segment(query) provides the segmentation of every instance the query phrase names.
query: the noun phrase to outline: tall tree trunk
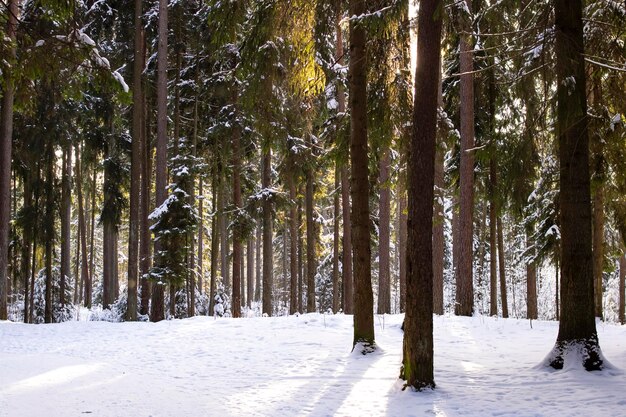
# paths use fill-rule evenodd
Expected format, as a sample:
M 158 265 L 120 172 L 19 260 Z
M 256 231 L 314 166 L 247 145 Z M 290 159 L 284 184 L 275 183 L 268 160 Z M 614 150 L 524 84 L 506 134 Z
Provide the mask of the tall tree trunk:
M 229 259 L 229 248 L 227 222 L 225 187 L 223 170 L 220 164 L 220 168 L 218 171 L 219 179 L 218 188 L 218 222 L 220 241 L 220 270 L 224 287 L 224 291 L 229 294 L 230 290 L 230 274 L 228 257 Z
M 146 98 L 145 90 L 142 88 L 142 104 L 144 117 L 141 124 L 144 154 L 144 158 L 141 164 L 141 196 L 140 217 L 141 221 L 140 225 L 139 268 L 141 280 L 141 300 L 140 313 L 143 315 L 149 315 L 149 302 L 151 294 L 152 284 L 149 278 L 150 271 L 152 264 L 152 245 L 149 214 L 151 213 L 152 159 L 153 148 L 149 135 L 150 132 L 148 118 L 151 113 L 147 108 L 148 104 Z M 144 59 L 145 61 L 145 41 L 144 44 Z
M 398 175 L 397 196 L 398 194 L 398 241 L 399 263 L 399 285 L 400 289 L 399 302 L 399 310 L 401 314 L 406 311 L 406 261 L 407 239 L 407 214 L 408 212 L 406 191 L 407 187 L 406 176 L 406 160 L 407 150 L 403 150 L 400 156 L 400 171 Z
M 89 233 L 90 237 L 90 247 L 89 270 L 90 272 L 88 278 L 85 283 L 84 292 L 84 306 L 90 309 L 92 305 L 93 281 L 95 274 L 94 261 L 95 263 L 95 224 L 96 190 L 97 184 L 96 179 L 97 169 L 94 163 L 91 181 L 91 197 L 90 208 L 91 214 L 90 229 Z
M 559 287 L 559 259 L 557 255 L 555 262 L 555 302 L 556 320 L 559 321 L 560 319 L 560 315 L 559 296 L 560 292 Z
M 132 133 L 131 156 L 130 191 L 128 253 L 127 292 L 127 302 L 126 321 L 137 321 L 137 300 L 139 244 L 140 208 L 140 194 L 142 154 L 146 152 L 142 148 L 143 141 L 142 134 L 143 103 L 142 94 L 143 50 L 142 41 L 143 43 L 142 0 L 134 0 L 134 49 L 133 82 Z
M 211 220 L 211 241 L 210 264 L 209 302 L 209 315 L 213 316 L 215 303 L 217 270 L 219 249 L 219 241 L 220 243 L 219 235 L 217 201 L 218 197 L 218 184 L 220 180 L 216 174 L 216 170 L 219 174 L 219 169 L 214 169 L 212 183 L 212 200 L 211 209 L 213 213 Z
M 506 279 L 505 260 L 505 256 L 503 240 L 503 234 L 501 217 L 497 214 L 496 224 L 496 228 L 498 251 L 499 270 L 500 282 L 500 289 L 502 309 L 502 318 L 509 318 L 508 303 L 507 292 Z
M 70 228 L 71 224 L 71 148 L 68 143 L 63 147 L 62 156 L 61 211 L 61 243 L 60 294 L 60 305 L 64 306 L 66 301 L 65 298 L 66 284 L 71 275 L 71 232 Z
M 241 230 L 239 226 L 235 226 L 233 230 L 233 256 L 232 309 L 232 316 L 236 318 L 241 317 L 241 287 L 242 283 L 241 274 L 241 266 L 243 258 L 242 254 L 243 248 Z M 240 212 L 242 208 L 241 181 L 241 154 L 240 139 L 241 133 L 238 127 L 235 126 L 232 139 L 233 185 L 233 199 L 235 214 L 235 219 L 234 224 L 238 224 L 237 219 L 241 216 Z M 234 99 L 236 102 L 236 94 Z
M 80 241 L 76 243 L 81 249 L 81 257 L 80 262 L 81 266 L 80 279 L 81 284 L 80 286 L 82 295 L 89 279 L 89 267 L 87 255 L 87 237 L 85 213 L 84 206 L 82 188 L 83 188 L 82 177 L 82 171 L 79 145 L 77 144 L 75 148 L 75 168 L 76 188 L 78 204 L 78 224 Z M 91 306 L 85 304 L 86 308 Z
M 371 256 L 370 237 L 369 200 L 368 140 L 367 133 L 367 54 L 366 47 L 367 37 L 365 27 L 351 18 L 350 23 L 350 58 L 348 71 L 349 87 L 349 103 L 351 119 L 350 126 L 351 186 L 352 212 L 352 225 L 354 268 L 354 332 L 353 347 L 360 343 L 364 353 L 373 348 L 375 343 L 373 312 L 373 297 L 371 281 Z M 349 16 L 360 16 L 366 12 L 366 2 L 362 0 L 349 0 Z
M 559 146 L 560 178 L 561 276 L 561 317 L 556 344 L 547 361 L 548 365 L 556 369 L 562 369 L 567 361 L 575 361 L 589 371 L 602 369 L 604 364 L 597 336 L 594 311 L 592 236 L 592 219 L 589 166 L 589 144 L 585 78 L 582 9 L 582 0 L 555 0 L 555 7 L 557 95 L 557 109 L 556 128 Z
M 604 185 L 601 183 L 597 183 L 593 195 L 593 263 L 594 285 L 594 296 L 595 316 L 603 319 L 603 277 L 604 245 Z
M 157 84 L 156 88 L 157 100 L 157 134 L 156 157 L 156 207 L 160 207 L 165 201 L 167 197 L 168 172 L 167 167 L 167 148 L 168 144 L 167 127 L 167 68 L 168 0 L 159 0 L 157 67 Z M 156 322 L 165 319 L 164 300 L 164 289 L 165 283 L 157 282 L 152 287 L 152 295 L 150 320 Z M 160 243 L 156 240 L 154 250 L 156 258 L 155 262 L 163 263 L 159 254 L 163 249 Z
M 273 269 L 272 214 L 272 204 L 271 200 L 266 198 L 263 202 L 263 264 L 262 313 L 272 317 Z M 271 149 L 263 150 L 262 165 L 262 187 L 265 191 L 271 186 Z
M 302 237 L 301 235 L 300 228 L 298 228 L 297 236 L 298 248 L 298 288 L 297 301 L 298 305 L 297 309 L 300 313 L 304 311 L 302 298 L 303 294 L 303 266 L 304 262 Z M 297 207 L 298 215 L 298 224 L 301 225 L 302 223 L 302 202 L 299 198 Z
M 382 154 L 379 165 L 379 190 L 380 195 L 379 200 L 379 277 L 378 300 L 378 305 L 377 314 L 391 313 L 390 253 L 390 204 L 391 194 L 389 181 L 390 161 L 390 150 L 387 146 L 382 152 Z
M 198 204 L 199 220 L 198 218 L 197 253 L 198 284 L 197 284 L 200 294 L 204 294 L 204 264 L 203 260 L 204 254 L 204 209 L 203 204 L 204 200 L 203 187 L 203 179 L 200 177 L 198 187 L 198 196 L 199 194 Z
M 460 249 L 458 267 L 456 273 L 456 297 L 455 314 L 465 316 L 472 316 L 474 309 L 473 271 L 473 220 L 474 180 L 474 103 L 473 70 L 473 46 L 470 34 L 472 30 L 470 16 L 464 16 L 462 26 L 464 34 L 460 34 L 460 70 L 462 74 L 460 78 L 460 118 L 461 146 L 460 169 L 460 202 L 459 215 Z M 471 0 L 466 0 L 466 4 L 471 13 Z
M 432 240 L 434 183 L 436 149 L 437 102 L 440 61 L 440 46 L 442 14 L 442 2 L 437 0 L 421 0 L 420 5 L 418 27 L 417 62 L 413 120 L 413 133 L 410 145 L 408 164 L 408 232 L 407 255 L 407 299 L 404 329 L 402 378 L 406 380 L 406 385 L 418 390 L 434 388 L 433 351 L 433 254 Z
M 30 312 L 29 305 L 30 291 L 29 284 L 29 280 L 31 265 L 31 249 L 34 237 L 34 228 L 30 225 L 26 225 L 23 230 L 23 243 L 21 253 L 21 258 L 20 273 L 23 278 L 25 294 L 24 295 L 24 323 L 29 323 Z M 32 187 L 31 172 L 27 172 L 23 180 L 24 185 L 23 198 L 23 210 L 26 212 L 30 211 L 33 207 L 33 192 Z
M 497 239 L 496 226 L 497 218 L 495 198 L 495 187 L 496 165 L 495 158 L 492 156 L 490 160 L 489 195 L 489 231 L 490 265 L 490 316 L 498 316 L 497 287 L 497 248 L 496 243 Z
M 54 319 L 53 314 L 53 296 L 52 298 L 53 286 L 52 274 L 54 231 L 54 190 L 53 186 L 54 180 L 54 151 L 53 142 L 49 137 L 49 142 L 47 148 L 46 175 L 45 193 L 46 203 L 44 225 L 45 257 L 45 271 L 46 275 L 45 282 L 45 294 L 44 323 L 52 323 Z
M 444 315 L 444 276 L 445 241 L 444 232 L 444 225 L 445 219 L 443 202 L 444 200 L 444 162 L 445 157 L 444 150 L 444 129 L 440 127 L 437 132 L 437 143 L 435 154 L 434 177 L 434 205 L 432 238 L 433 244 L 433 313 L 440 315 Z M 441 68 L 439 69 L 438 98 L 437 103 L 439 108 L 443 109 L 443 100 L 441 74 Z M 438 121 L 440 126 L 443 126 L 443 121 Z
M 290 315 L 295 314 L 298 310 L 297 292 L 298 282 L 298 261 L 297 257 L 298 243 L 298 220 L 297 215 L 298 213 L 295 177 L 295 168 L 293 159 L 290 155 L 288 158 L 289 170 L 290 174 L 287 179 L 289 191 L 290 207 L 289 215 L 290 243 L 290 307 L 289 311 Z
M 335 163 L 335 184 L 333 195 L 333 249 L 332 272 L 332 286 L 333 290 L 332 309 L 333 313 L 337 313 L 339 310 L 340 293 L 339 282 L 339 223 L 340 201 L 339 197 L 340 179 L 340 168 L 338 163 Z M 294 235 L 292 235 L 292 241 L 295 242 Z
M 306 240 L 307 254 L 306 258 L 307 264 L 307 312 L 311 313 L 316 311 L 316 303 L 315 276 L 317 268 L 316 261 L 316 226 L 314 216 L 314 181 L 313 177 L 314 173 L 312 168 L 308 168 L 306 174 L 305 201 L 306 227 Z M 311 137 L 308 133 L 305 140 L 312 153 Z
M 8 278 L 9 226 L 10 220 L 10 201 L 12 148 L 14 99 L 15 90 L 11 65 L 3 68 L 4 83 L 0 117 L 0 320 L 6 320 L 8 316 L 7 305 L 8 293 L 7 285 Z M 15 44 L 17 27 L 17 21 L 19 13 L 18 4 L 19 0 L 9 0 L 7 6 L 8 15 L 5 36 L 11 39 L 13 45 Z M 16 47 L 11 45 L 7 59 L 15 60 L 16 52 Z

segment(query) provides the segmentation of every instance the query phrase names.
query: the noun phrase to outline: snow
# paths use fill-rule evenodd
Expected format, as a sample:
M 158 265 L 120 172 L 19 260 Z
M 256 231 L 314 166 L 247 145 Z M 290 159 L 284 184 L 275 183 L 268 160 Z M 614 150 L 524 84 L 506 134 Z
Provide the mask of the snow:
M 117 71 L 113 71 L 112 74 L 115 79 L 119 82 L 124 92 L 127 93 L 129 92 L 129 87 L 128 85 L 125 81 L 122 75 Z
M 345 416 L 610 416 L 625 415 L 626 374 L 618 370 L 589 373 L 579 369 L 552 370 L 538 366 L 553 347 L 558 327 L 554 322 L 517 320 L 482 317 L 461 318 L 452 316 L 435 316 L 435 367 L 436 389 L 420 393 L 402 389 L 402 382 L 398 378 L 402 346 L 401 315 L 375 316 L 377 351 L 367 355 L 351 352 L 352 316 L 342 315 L 305 314 L 299 316 L 241 319 L 201 317 L 152 323 L 116 323 L 79 321 L 50 325 L 28 325 L 0 321 L 0 416 L 66 416 L 88 414 L 99 416 L 135 415 L 140 416 L 268 416 L 272 415 Z M 604 354 L 617 370 L 626 368 L 626 334 L 623 327 L 600 323 L 597 329 Z

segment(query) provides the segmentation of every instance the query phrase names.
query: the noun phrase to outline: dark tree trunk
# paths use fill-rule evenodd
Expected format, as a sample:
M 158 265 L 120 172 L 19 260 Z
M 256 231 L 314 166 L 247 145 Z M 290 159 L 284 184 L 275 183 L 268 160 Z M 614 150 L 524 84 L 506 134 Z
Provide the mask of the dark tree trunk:
M 241 230 L 239 226 L 235 226 L 233 230 L 233 258 L 232 307 L 232 315 L 235 319 L 241 316 L 241 287 L 242 283 L 241 274 L 241 266 L 243 258 L 242 254 L 243 248 Z M 242 208 L 241 181 L 241 161 L 240 132 L 239 128 L 235 127 L 232 138 L 233 178 L 233 198 L 234 208 L 236 215 L 234 224 L 238 225 L 239 212 Z
M 560 178 L 561 276 L 561 317 L 556 344 L 547 361 L 548 365 L 556 369 L 562 369 L 567 361 L 582 361 L 581 365 L 588 371 L 602 369 L 604 365 L 596 330 L 594 308 L 592 238 L 592 218 L 589 167 L 589 144 L 585 78 L 582 9 L 582 0 L 555 0 L 555 7 L 557 95 L 557 111 L 556 128 L 559 146 Z
M 495 198 L 495 182 L 496 168 L 495 157 L 490 159 L 489 195 L 489 225 L 490 233 L 489 237 L 490 241 L 489 245 L 490 249 L 490 316 L 498 316 L 497 287 L 497 248 L 496 243 L 497 239 L 496 226 L 497 218 Z
M 91 180 L 91 200 L 90 205 L 91 217 L 89 234 L 90 236 L 90 249 L 89 270 L 89 274 L 85 282 L 84 293 L 84 306 L 91 309 L 92 303 L 92 294 L 94 274 L 95 251 L 94 247 L 95 241 L 95 218 L 96 196 L 96 168 L 94 165 Z
M 71 148 L 68 144 L 63 147 L 62 165 L 61 200 L 61 243 L 60 294 L 59 301 L 62 307 L 66 304 L 65 295 L 67 281 L 71 275 L 71 208 Z
M 406 385 L 418 390 L 434 388 L 433 351 L 433 254 L 432 239 L 434 184 L 436 148 L 437 103 L 440 60 L 441 20 L 442 2 L 435 0 L 421 0 L 418 21 L 417 67 L 413 119 L 413 134 L 409 149 L 408 168 L 408 231 L 407 254 L 407 295 L 404 328 L 402 378 L 406 380 Z
M 367 133 L 367 55 L 366 46 L 367 38 L 365 26 L 351 19 L 350 24 L 350 57 L 348 73 L 349 85 L 349 103 L 351 119 L 350 127 L 351 185 L 353 253 L 354 259 L 354 330 L 353 348 L 360 343 L 364 353 L 373 348 L 375 343 L 373 312 L 373 297 L 371 281 L 371 256 L 370 237 L 369 200 L 368 140 Z M 349 0 L 349 16 L 361 16 L 366 10 L 366 2 L 362 0 Z
M 10 65 L 3 68 L 4 83 L 0 117 L 0 320 L 7 320 L 8 278 L 9 227 L 10 219 L 10 203 L 12 146 L 14 101 L 15 90 L 12 71 Z M 18 0 L 8 0 L 7 11 L 8 16 L 5 37 L 10 39 L 14 42 L 16 38 L 17 20 L 19 14 L 18 5 Z M 13 45 L 9 50 L 9 60 L 15 59 L 17 49 Z
M 474 118 L 473 64 L 472 41 L 470 34 L 472 30 L 468 15 L 461 26 L 466 35 L 460 34 L 460 69 L 462 74 L 460 78 L 460 120 L 461 146 L 460 169 L 459 246 L 459 260 L 456 272 L 456 297 L 455 314 L 465 316 L 472 316 L 474 309 L 473 271 L 473 219 L 474 179 Z M 466 0 L 467 7 L 471 12 L 471 1 Z
M 557 256 L 555 264 L 555 300 L 556 320 L 559 321 L 560 319 L 560 315 L 559 296 L 560 292 L 559 287 L 559 261 L 558 256 Z
M 229 257 L 228 250 L 229 252 L 228 232 L 227 225 L 226 202 L 224 178 L 224 174 L 222 169 L 218 169 L 219 178 L 218 201 L 217 200 L 218 208 L 218 222 L 220 241 L 220 270 L 222 277 L 222 282 L 224 286 L 224 290 L 226 293 L 230 292 L 230 276 L 229 263 L 228 259 Z
M 143 48 L 142 0 L 134 0 L 134 49 L 133 82 L 132 133 L 131 158 L 130 187 L 129 227 L 128 248 L 128 270 L 127 275 L 128 285 L 127 289 L 128 293 L 126 320 L 131 321 L 137 321 L 137 300 L 139 244 L 140 208 L 140 195 L 142 152 L 146 152 L 142 148 L 143 141 L 142 134 L 143 103 L 142 96 Z
M 438 133 L 438 138 L 441 144 L 436 147 L 434 173 L 434 193 L 433 236 L 433 313 L 440 315 L 444 315 L 444 281 L 443 277 L 444 271 L 445 244 L 444 231 L 444 220 L 445 222 L 443 202 L 445 182 L 444 184 L 444 164 L 443 133 Z M 443 104 L 443 99 L 441 93 L 441 84 L 439 84 L 438 103 L 440 108 Z
M 204 263 L 203 259 L 204 255 L 204 211 L 203 204 L 204 200 L 203 189 L 203 179 L 200 177 L 198 187 L 198 196 L 199 194 L 198 204 L 199 220 L 198 218 L 197 253 L 197 263 L 198 277 L 197 284 L 200 294 L 204 294 Z
M 298 283 L 298 261 L 297 257 L 298 243 L 298 222 L 297 213 L 298 215 L 295 175 L 295 168 L 293 158 L 289 156 L 289 174 L 287 179 L 289 191 L 290 205 L 289 219 L 290 239 L 290 308 L 289 310 L 290 314 L 295 314 L 298 309 L 297 293 Z
M 399 309 L 401 313 L 406 311 L 406 261 L 407 239 L 407 201 L 406 190 L 407 186 L 406 179 L 406 156 L 409 151 L 403 150 L 400 156 L 401 166 L 398 181 L 398 229 L 398 241 L 399 263 L 399 285 L 400 289 L 399 302 Z
M 537 294 L 537 269 L 535 261 L 533 260 L 526 265 L 527 291 L 527 319 L 538 319 Z M 527 250 L 531 249 L 528 255 L 533 256 L 534 252 L 531 247 L 532 244 L 530 238 L 532 234 L 532 230 L 527 230 L 526 235 L 526 242 Z
M 260 224 L 256 227 L 255 258 L 255 285 L 254 300 L 258 302 L 261 300 L 261 282 L 262 276 L 261 269 L 262 265 L 261 254 L 262 232 L 262 228 Z
M 144 115 L 141 127 L 144 153 L 144 158 L 141 165 L 142 170 L 141 177 L 141 200 L 140 215 L 141 219 L 140 230 L 140 240 L 139 253 L 140 261 L 139 265 L 141 280 L 141 302 L 140 313 L 143 315 L 149 315 L 149 303 L 152 284 L 149 278 L 150 269 L 152 264 L 152 245 L 149 215 L 151 212 L 151 195 L 152 173 L 152 147 L 149 135 L 150 130 L 149 128 L 148 117 L 151 113 L 147 108 L 145 90 L 142 90 L 142 100 Z
M 317 269 L 315 251 L 316 253 L 316 228 L 314 216 L 314 188 L 313 171 L 310 167 L 306 173 L 305 202 L 306 226 L 306 242 L 307 252 L 306 256 L 307 268 L 307 312 L 311 313 L 316 311 L 315 273 Z M 306 142 L 311 150 L 311 139 L 308 133 Z
M 303 247 L 302 236 L 301 238 L 300 228 L 298 228 L 297 240 L 298 242 L 298 291 L 297 298 L 298 308 L 299 313 L 304 311 L 303 306 L 303 268 L 304 264 Z M 299 198 L 297 207 L 298 215 L 298 224 L 302 224 L 302 203 Z
M 34 237 L 34 232 L 33 227 L 29 225 L 23 228 L 23 243 L 21 253 L 21 258 L 20 273 L 23 279 L 25 293 L 24 294 L 24 323 L 29 323 L 30 312 L 29 305 L 30 292 L 29 281 L 31 266 L 31 249 Z M 27 212 L 31 210 L 33 205 L 33 193 L 31 181 L 32 173 L 28 172 L 24 176 L 23 210 Z
M 54 148 L 51 140 L 49 139 L 47 150 L 45 195 L 46 203 L 44 225 L 45 257 L 45 271 L 46 275 L 45 282 L 45 296 L 44 319 L 45 323 L 53 323 L 53 299 L 52 295 L 53 289 L 52 271 L 53 255 L 54 231 L 54 152 Z
M 168 172 L 167 167 L 167 148 L 168 144 L 167 127 L 167 66 L 168 0 L 159 0 L 157 70 L 157 84 L 156 88 L 157 100 L 157 134 L 156 157 L 156 207 L 160 207 L 165 201 L 167 197 Z M 150 320 L 155 322 L 165 319 L 164 292 L 165 283 L 155 282 L 152 288 L 152 294 Z M 161 244 L 157 241 L 154 248 L 154 252 L 156 257 L 155 262 L 163 262 L 159 254 L 163 249 Z
M 82 170 L 80 161 L 80 152 L 79 145 L 76 145 L 75 150 L 75 155 L 76 163 L 75 168 L 76 188 L 78 204 L 78 217 L 79 241 L 76 245 L 81 247 L 81 255 L 80 262 L 81 266 L 80 279 L 81 298 L 88 281 L 90 280 L 89 275 L 89 267 L 87 255 L 87 244 L 86 239 L 87 237 L 86 224 L 82 188 L 83 190 L 82 175 Z M 90 304 L 89 306 L 85 304 L 86 307 L 90 308 Z
M 209 302 L 209 310 L 208 314 L 212 316 L 214 315 L 214 311 L 216 290 L 216 285 L 219 245 L 220 240 L 219 237 L 218 216 L 217 212 L 218 184 L 220 180 L 216 174 L 217 169 L 214 169 L 212 183 L 212 202 L 211 207 L 213 214 L 211 221 L 211 241 L 210 264 Z
M 250 237 L 247 242 L 246 254 L 247 256 L 246 264 L 247 270 L 247 290 L 246 305 L 250 308 L 252 307 L 252 303 L 254 299 L 254 245 L 254 238 Z
M 333 243 L 332 278 L 333 297 L 332 302 L 332 309 L 333 313 L 337 313 L 339 311 L 340 307 L 339 268 L 339 223 L 340 201 L 339 195 L 340 181 L 340 171 L 339 164 L 335 163 L 335 184 L 333 196 Z
M 507 291 L 506 281 L 505 258 L 503 239 L 503 234 L 501 217 L 497 215 L 496 224 L 496 228 L 498 251 L 499 268 L 500 282 L 500 289 L 502 309 L 502 318 L 509 318 L 508 306 Z
M 273 271 L 272 212 L 272 204 L 271 200 L 266 198 L 263 202 L 263 264 L 262 313 L 272 317 L 273 281 Z M 271 184 L 271 150 L 268 149 L 263 151 L 262 172 L 262 188 L 265 190 L 269 188 Z
M 391 313 L 390 250 L 390 204 L 391 194 L 389 181 L 390 161 L 390 150 L 387 146 L 382 152 L 379 168 L 379 249 L 379 276 L 378 303 L 377 314 Z
M 603 319 L 603 272 L 604 250 L 604 184 L 598 183 L 595 188 L 593 198 L 593 263 L 594 285 L 594 294 L 595 316 Z

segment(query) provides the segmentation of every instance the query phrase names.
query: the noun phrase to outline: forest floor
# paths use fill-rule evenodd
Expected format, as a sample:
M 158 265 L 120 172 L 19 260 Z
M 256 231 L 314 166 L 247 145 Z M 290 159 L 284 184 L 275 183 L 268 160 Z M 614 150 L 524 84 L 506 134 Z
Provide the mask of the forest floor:
M 51 325 L 27 325 L 0 321 L 0 416 L 139 416 L 481 416 L 626 416 L 626 327 L 599 323 L 598 329 L 601 347 L 613 370 L 589 373 L 578 369 L 554 371 L 538 366 L 553 346 L 558 328 L 556 322 L 532 321 L 498 318 L 435 316 L 435 390 L 420 393 L 402 389 L 402 382 L 398 378 L 402 352 L 401 315 L 375 316 L 378 351 L 366 356 L 350 351 L 352 339 L 352 316 L 308 314 L 299 316 L 242 319 L 199 317 L 155 323 L 70 322 Z

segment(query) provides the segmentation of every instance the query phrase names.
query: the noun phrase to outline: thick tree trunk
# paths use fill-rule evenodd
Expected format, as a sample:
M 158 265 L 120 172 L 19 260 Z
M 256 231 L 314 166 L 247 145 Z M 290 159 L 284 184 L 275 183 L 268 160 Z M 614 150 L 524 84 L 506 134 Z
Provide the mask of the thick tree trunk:
M 559 287 L 559 261 L 557 256 L 555 264 L 555 302 L 556 320 L 559 321 L 560 319 L 560 315 L 559 296 L 560 292 Z
M 594 294 L 595 316 L 603 319 L 603 272 L 604 250 L 604 185 L 601 183 L 597 183 L 593 197 L 593 263 L 594 285 Z
M 85 213 L 84 206 L 82 188 L 83 190 L 82 173 L 79 144 L 75 146 L 75 168 L 76 188 L 78 204 L 78 217 L 79 241 L 76 245 L 81 247 L 81 255 L 80 262 L 81 266 L 80 273 L 80 281 L 81 297 L 89 279 L 89 267 L 87 255 L 87 237 Z M 90 306 L 84 305 L 89 308 Z
M 465 316 L 472 316 L 474 309 L 473 271 L 473 236 L 474 170 L 474 103 L 473 70 L 473 48 L 471 36 L 472 27 L 468 15 L 461 26 L 466 35 L 460 34 L 460 70 L 463 75 L 460 76 L 460 120 L 461 146 L 460 169 L 459 246 L 459 260 L 456 272 L 456 297 L 455 314 Z M 472 1 L 466 0 L 467 7 L 471 13 Z
M 421 0 L 418 21 L 417 67 L 413 119 L 413 131 L 408 160 L 408 231 L 407 254 L 407 295 L 404 328 L 402 378 L 406 380 L 406 385 L 418 390 L 434 388 L 433 351 L 433 256 L 432 238 L 434 185 L 436 148 L 437 100 L 440 62 L 441 14 L 442 3 L 437 0 Z
M 399 313 L 405 312 L 406 300 L 406 262 L 407 240 L 407 214 L 408 210 L 407 206 L 406 185 L 406 160 L 407 150 L 403 150 L 400 156 L 400 169 L 397 188 L 398 188 L 398 242 L 399 264 Z
M 316 226 L 314 217 L 314 186 L 313 171 L 310 167 L 306 173 L 305 202 L 306 226 L 306 242 L 307 252 L 306 256 L 307 268 L 307 312 L 311 313 L 316 311 L 316 303 L 315 276 L 317 268 L 316 261 Z M 310 134 L 307 134 L 306 143 L 312 151 Z
M 140 313 L 143 315 L 149 315 L 149 302 L 151 293 L 152 285 L 149 275 L 152 262 L 152 245 L 149 215 L 151 212 L 151 195 L 152 173 L 152 147 L 149 135 L 150 129 L 148 129 L 148 116 L 152 113 L 147 110 L 146 96 L 142 93 L 144 116 L 142 126 L 142 135 L 143 145 L 142 147 L 145 151 L 144 158 L 141 165 L 142 170 L 141 177 L 141 199 L 140 216 L 141 220 L 140 229 L 139 264 L 141 280 L 141 302 Z
M 562 369 L 567 361 L 576 361 L 588 371 L 602 369 L 604 365 L 597 336 L 594 311 L 592 236 L 592 219 L 589 166 L 589 143 L 585 79 L 582 10 L 582 0 L 555 0 L 555 7 L 557 95 L 557 113 L 556 128 L 559 146 L 560 178 L 561 276 L 561 317 L 556 344 L 546 363 L 556 369 Z
M 353 252 L 354 260 L 354 331 L 353 348 L 359 344 L 364 353 L 374 348 L 375 340 L 373 314 L 373 296 L 371 282 L 371 253 L 370 240 L 368 146 L 367 127 L 367 53 L 366 48 L 367 36 L 365 27 L 351 18 L 350 23 L 350 59 L 348 72 L 349 86 L 349 103 L 351 119 L 350 131 L 351 181 L 352 219 Z M 366 12 L 366 2 L 362 0 L 349 0 L 349 16 L 360 16 Z
M 0 320 L 7 320 L 8 278 L 9 227 L 10 219 L 10 202 L 12 147 L 14 100 L 15 90 L 12 71 L 10 65 L 3 68 L 4 83 L 0 117 Z M 17 20 L 19 15 L 18 0 L 8 0 L 7 11 L 8 16 L 5 36 L 15 43 L 17 26 Z M 8 59 L 13 60 L 16 55 L 16 49 L 13 45 L 9 50 Z
M 157 67 L 157 84 L 156 88 L 157 100 L 157 134 L 156 157 L 156 207 L 160 207 L 165 201 L 167 197 L 168 172 L 167 167 L 167 148 L 168 144 L 167 127 L 167 68 L 168 0 L 159 0 Z M 150 321 L 156 322 L 165 319 L 164 293 L 165 287 L 165 282 L 155 282 L 152 289 Z M 157 241 L 154 248 L 154 252 L 156 257 L 155 262 L 162 263 L 160 253 L 163 249 L 161 244 Z
M 380 192 L 379 203 L 379 276 L 378 303 L 377 314 L 391 313 L 391 296 L 390 267 L 390 203 L 391 193 L 389 181 L 390 161 L 390 150 L 388 147 L 383 150 L 379 166 L 379 188 Z
M 263 264 L 262 313 L 272 317 L 273 283 L 273 251 L 272 212 L 272 204 L 271 200 L 266 198 L 263 202 Z M 262 172 L 262 187 L 265 191 L 271 186 L 271 148 L 263 151 Z
M 129 229 L 128 246 L 128 268 L 127 277 L 128 283 L 127 292 L 128 298 L 127 304 L 126 321 L 137 321 L 137 298 L 139 245 L 140 205 L 140 195 L 142 152 L 146 152 L 142 148 L 143 141 L 142 134 L 143 103 L 142 96 L 143 48 L 142 0 L 134 0 L 134 49 L 133 84 L 132 131 L 131 158 L 130 188 Z
M 67 282 L 71 275 L 71 228 L 70 230 L 71 222 L 71 148 L 69 144 L 63 147 L 62 161 L 61 206 L 61 265 L 60 272 L 61 276 L 60 283 L 60 301 L 61 306 L 65 306 L 65 294 Z

